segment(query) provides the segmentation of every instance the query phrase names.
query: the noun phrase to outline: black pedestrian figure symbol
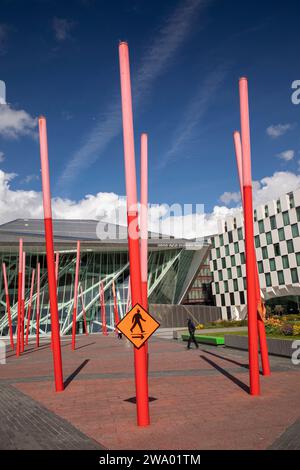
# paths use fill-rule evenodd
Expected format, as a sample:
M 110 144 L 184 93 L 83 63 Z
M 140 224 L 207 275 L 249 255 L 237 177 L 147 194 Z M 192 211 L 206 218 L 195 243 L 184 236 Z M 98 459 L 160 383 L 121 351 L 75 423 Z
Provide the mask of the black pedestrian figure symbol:
M 132 326 L 130 329 L 131 332 L 133 332 L 134 328 L 138 325 L 141 331 L 141 333 L 143 333 L 145 332 L 142 327 L 141 323 L 141 319 L 143 322 L 147 322 L 146 321 L 142 316 L 139 309 L 138 308 L 137 313 L 134 314 L 132 320 L 133 325 Z

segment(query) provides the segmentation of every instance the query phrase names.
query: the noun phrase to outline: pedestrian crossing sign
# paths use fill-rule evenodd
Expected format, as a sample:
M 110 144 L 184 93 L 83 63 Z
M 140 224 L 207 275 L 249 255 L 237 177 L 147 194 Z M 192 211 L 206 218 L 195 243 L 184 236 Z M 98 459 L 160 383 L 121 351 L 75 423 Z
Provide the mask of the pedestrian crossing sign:
M 124 334 L 133 344 L 138 350 L 160 326 L 160 325 L 141 305 L 137 303 L 123 318 L 115 327 Z

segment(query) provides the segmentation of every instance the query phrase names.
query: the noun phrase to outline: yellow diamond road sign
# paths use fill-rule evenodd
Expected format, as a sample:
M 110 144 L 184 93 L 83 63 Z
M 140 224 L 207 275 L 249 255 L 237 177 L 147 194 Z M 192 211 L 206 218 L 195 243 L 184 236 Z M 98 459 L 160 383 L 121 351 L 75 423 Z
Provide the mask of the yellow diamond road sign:
M 124 317 L 116 326 L 118 330 L 122 332 L 133 344 L 138 350 L 160 326 L 160 325 L 142 306 L 137 303 Z

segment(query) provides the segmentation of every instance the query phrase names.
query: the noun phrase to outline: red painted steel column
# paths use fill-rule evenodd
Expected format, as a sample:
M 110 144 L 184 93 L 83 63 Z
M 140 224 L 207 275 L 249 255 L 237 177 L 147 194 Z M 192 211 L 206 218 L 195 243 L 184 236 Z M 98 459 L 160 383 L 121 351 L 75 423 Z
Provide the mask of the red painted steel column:
M 81 284 L 80 287 L 80 293 L 81 301 L 83 312 L 83 317 L 85 330 L 85 334 L 88 335 L 87 324 L 86 317 L 86 313 L 84 304 L 83 295 L 83 290 Z
M 45 235 L 47 258 L 48 279 L 51 319 L 51 327 L 53 342 L 53 348 L 52 348 L 54 367 L 55 384 L 56 392 L 64 390 L 62 366 L 60 336 L 60 330 L 58 310 L 57 299 L 57 293 L 55 273 L 52 217 L 51 200 L 50 181 L 49 172 L 48 151 L 47 138 L 46 121 L 45 117 L 39 117 L 39 126 L 40 146 L 41 164 L 42 178 L 43 196 Z
M 74 290 L 74 298 L 73 313 L 72 334 L 72 350 L 75 350 L 76 332 L 77 309 L 78 299 L 78 284 L 79 276 L 80 256 L 80 241 L 77 241 L 76 263 L 75 275 Z
M 268 376 L 271 374 L 270 369 L 270 365 L 268 353 L 268 349 L 265 328 L 264 322 L 258 314 L 257 318 L 258 324 L 258 333 L 259 337 L 262 366 L 263 375 Z M 240 133 L 238 131 L 234 131 L 234 142 L 236 158 L 238 170 L 241 195 L 242 201 L 243 206 L 244 204 L 243 187 L 243 183 L 242 150 Z M 259 278 L 256 256 L 256 251 L 254 246 L 255 261 L 255 265 L 256 287 L 257 305 L 261 300 L 261 296 Z
M 243 162 L 243 185 L 244 207 L 245 246 L 246 260 L 247 294 L 248 320 L 248 337 L 249 359 L 250 395 L 260 395 L 260 390 L 259 368 L 258 353 L 258 332 L 257 311 L 256 292 L 255 269 L 254 235 L 253 218 L 252 188 L 251 167 L 250 129 L 249 120 L 248 87 L 247 78 L 240 78 L 239 83 L 240 106 L 241 126 L 241 135 Z
M 128 43 L 122 42 L 119 45 L 120 72 L 122 107 L 125 172 L 127 203 L 128 243 L 132 304 L 142 303 L 141 273 L 140 268 L 140 252 L 138 228 L 138 221 L 137 198 L 136 177 L 133 122 L 130 73 Z M 150 424 L 149 414 L 148 389 L 147 364 L 145 354 L 145 347 L 138 349 L 134 348 L 135 370 L 136 398 L 137 410 L 137 424 L 140 426 L 146 426 Z
M 28 308 L 27 313 L 27 317 L 26 336 L 26 343 L 24 344 L 28 345 L 28 339 L 30 326 L 31 312 L 32 304 L 32 300 L 34 284 L 35 275 L 35 271 L 33 268 L 32 275 L 30 292 L 30 296 Z
M 22 293 L 21 322 L 21 352 L 24 352 L 24 335 L 25 315 L 25 284 L 26 264 L 26 254 L 27 253 L 23 252 L 23 262 L 22 281 Z
M 12 324 L 11 316 L 10 303 L 7 278 L 6 270 L 6 266 L 4 262 L 2 265 L 5 291 L 6 299 L 7 312 L 9 329 L 10 339 L 10 344 L 12 349 L 14 349 L 13 331 Z
M 21 238 L 19 241 L 19 260 L 18 281 L 18 310 L 17 317 L 18 315 L 17 322 L 17 339 L 16 356 L 18 357 L 20 356 L 21 348 L 21 321 L 22 299 L 22 278 L 23 256 L 23 241 Z
M 36 307 L 36 347 L 39 347 L 39 331 L 40 311 L 40 263 L 38 263 L 37 266 L 37 288 Z
M 116 290 L 114 281 L 113 280 L 112 285 L 113 298 L 114 306 L 114 319 L 115 327 L 119 322 L 119 318 L 118 307 L 117 303 Z M 115 330 L 116 331 L 117 331 L 116 327 Z

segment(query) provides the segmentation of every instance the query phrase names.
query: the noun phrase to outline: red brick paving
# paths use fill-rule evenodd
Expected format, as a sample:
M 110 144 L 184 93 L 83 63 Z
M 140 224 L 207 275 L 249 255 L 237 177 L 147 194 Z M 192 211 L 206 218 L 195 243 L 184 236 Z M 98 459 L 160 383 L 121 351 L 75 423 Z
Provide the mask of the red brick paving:
M 38 351 L 32 349 L 18 359 L 13 356 L 9 357 L 7 365 L 0 368 L 0 379 L 8 379 L 20 390 L 70 422 L 81 431 L 110 449 L 264 449 L 270 446 L 300 415 L 299 378 L 300 366 L 291 367 L 289 360 L 271 358 L 276 370 L 269 378 L 261 378 L 262 393 L 261 397 L 252 397 L 235 383 L 202 358 L 204 356 L 242 383 L 248 386 L 248 371 L 238 365 L 200 350 L 186 351 L 184 344 L 173 341 L 152 339 L 149 345 L 150 358 L 149 371 L 151 375 L 149 381 L 149 395 L 157 399 L 150 403 L 151 426 L 144 428 L 136 427 L 136 406 L 126 401 L 135 395 L 133 372 L 133 348 L 125 340 L 119 341 L 115 338 L 93 335 L 88 337 L 82 336 L 77 340 L 78 349 L 72 353 L 69 341 L 63 343 L 63 366 L 65 379 L 77 369 L 85 360 L 89 360 L 67 387 L 63 393 L 55 393 L 52 378 L 52 359 L 50 347 L 43 347 Z M 208 347 L 201 348 L 244 364 L 248 363 L 245 353 Z M 113 374 L 109 378 L 100 374 Z

